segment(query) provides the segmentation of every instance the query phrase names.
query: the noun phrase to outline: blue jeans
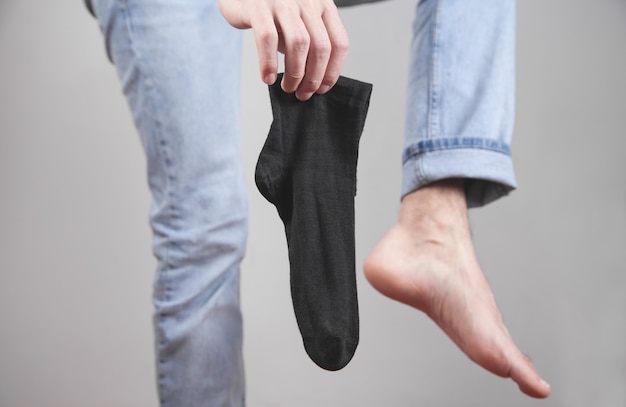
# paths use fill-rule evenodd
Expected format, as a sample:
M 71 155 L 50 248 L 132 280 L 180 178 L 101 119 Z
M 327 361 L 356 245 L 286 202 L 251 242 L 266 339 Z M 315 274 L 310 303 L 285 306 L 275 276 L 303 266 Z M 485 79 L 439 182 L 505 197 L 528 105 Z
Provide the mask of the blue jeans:
M 239 93 L 241 33 L 224 22 L 215 0 L 94 0 L 93 7 L 105 35 L 108 54 L 115 64 L 147 157 L 148 180 L 152 195 L 150 220 L 154 235 L 153 248 L 158 264 L 154 287 L 154 319 L 158 389 L 161 405 L 171 407 L 244 406 L 244 374 L 242 352 L 242 322 L 239 297 L 240 264 L 246 247 L 248 213 L 239 142 Z
M 468 206 L 473 207 L 484 205 L 510 192 L 516 185 L 509 145 L 512 135 L 514 116 L 515 56 L 515 0 L 420 0 L 413 31 L 408 87 L 403 162 L 402 196 L 437 180 L 455 177 L 464 178 Z
M 145 150 L 152 201 L 150 220 L 154 235 L 153 248 L 158 264 L 154 287 L 154 318 L 158 389 L 161 406 L 182 407 L 239 407 L 244 405 L 244 373 L 242 357 L 242 324 L 239 300 L 239 271 L 247 239 L 247 201 L 240 159 L 239 136 L 239 90 L 241 34 L 222 19 L 216 0 L 91 0 L 105 38 L 108 56 L 115 64 Z M 403 195 L 441 178 L 466 177 L 468 201 L 471 206 L 484 204 L 509 192 L 515 184 L 508 144 L 513 123 L 514 41 L 514 0 L 423 0 L 419 2 L 411 58 L 404 158 Z

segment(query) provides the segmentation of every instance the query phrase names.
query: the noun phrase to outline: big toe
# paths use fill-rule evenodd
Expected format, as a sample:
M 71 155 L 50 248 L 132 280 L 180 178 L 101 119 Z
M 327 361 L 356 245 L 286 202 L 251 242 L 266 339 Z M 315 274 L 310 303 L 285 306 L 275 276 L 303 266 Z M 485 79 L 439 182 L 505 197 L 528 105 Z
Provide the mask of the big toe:
M 520 355 L 516 364 L 511 368 L 511 377 L 518 385 L 522 392 L 532 397 L 539 398 L 545 398 L 549 396 L 551 392 L 550 385 L 540 377 L 529 358 L 523 355 Z

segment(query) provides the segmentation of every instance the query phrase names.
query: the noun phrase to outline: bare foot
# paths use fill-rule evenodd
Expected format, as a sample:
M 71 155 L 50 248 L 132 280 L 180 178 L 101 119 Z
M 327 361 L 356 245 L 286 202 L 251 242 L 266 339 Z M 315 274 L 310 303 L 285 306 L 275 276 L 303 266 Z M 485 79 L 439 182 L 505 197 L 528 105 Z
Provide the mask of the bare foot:
M 496 375 L 512 378 L 523 392 L 532 397 L 544 398 L 550 395 L 550 387 L 539 375 L 528 358 L 519 351 L 506 328 L 490 287 L 483 274 L 475 256 L 468 223 L 467 212 L 462 180 L 445 180 L 426 187 L 405 196 L 402 202 L 398 222 L 382 239 L 365 261 L 364 270 L 367 280 L 382 294 L 423 311 L 454 341 L 469 358 Z

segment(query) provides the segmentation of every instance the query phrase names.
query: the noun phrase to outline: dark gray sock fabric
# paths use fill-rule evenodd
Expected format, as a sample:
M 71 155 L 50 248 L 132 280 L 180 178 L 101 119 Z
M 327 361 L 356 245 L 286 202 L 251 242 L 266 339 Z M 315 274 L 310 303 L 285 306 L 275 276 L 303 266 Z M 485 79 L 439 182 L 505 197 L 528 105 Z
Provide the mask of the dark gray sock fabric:
M 294 310 L 306 351 L 312 360 L 326 370 L 340 370 L 351 360 L 359 341 L 359 325 L 355 267 L 354 218 L 354 199 L 356 192 L 356 174 L 359 142 L 367 113 L 372 85 L 341 76 L 336 84 L 326 95 L 315 95 L 306 102 L 298 101 L 294 94 L 287 94 L 280 89 L 280 76 L 270 90 L 273 120 L 267 140 L 260 154 L 256 169 L 255 180 L 260 193 L 276 207 L 285 227 L 289 254 L 291 291 Z

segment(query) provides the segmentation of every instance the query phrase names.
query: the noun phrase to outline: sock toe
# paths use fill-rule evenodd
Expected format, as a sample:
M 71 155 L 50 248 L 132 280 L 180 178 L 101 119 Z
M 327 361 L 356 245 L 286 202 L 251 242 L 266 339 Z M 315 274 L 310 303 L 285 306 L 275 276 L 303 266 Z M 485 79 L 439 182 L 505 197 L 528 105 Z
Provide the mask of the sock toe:
M 318 337 L 304 339 L 305 349 L 310 358 L 319 366 L 325 370 L 334 371 L 340 370 L 348 364 L 352 358 L 357 348 L 357 343 L 338 336 L 322 336 Z

